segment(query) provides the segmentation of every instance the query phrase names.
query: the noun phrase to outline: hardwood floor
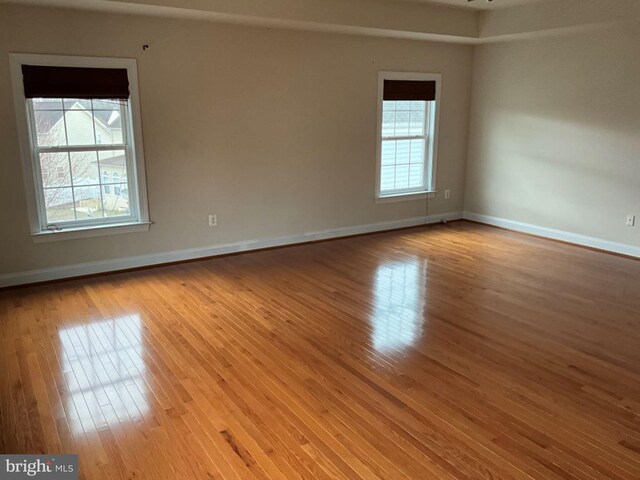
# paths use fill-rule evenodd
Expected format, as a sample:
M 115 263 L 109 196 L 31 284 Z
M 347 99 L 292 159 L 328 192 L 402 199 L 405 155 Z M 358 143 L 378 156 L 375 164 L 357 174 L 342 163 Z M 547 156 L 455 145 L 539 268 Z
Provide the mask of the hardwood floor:
M 79 453 L 81 478 L 98 479 L 468 479 L 640 479 L 640 262 L 460 221 L 446 226 L 420 228 L 0 292 L 1 367 L 0 451 L 18 453 Z

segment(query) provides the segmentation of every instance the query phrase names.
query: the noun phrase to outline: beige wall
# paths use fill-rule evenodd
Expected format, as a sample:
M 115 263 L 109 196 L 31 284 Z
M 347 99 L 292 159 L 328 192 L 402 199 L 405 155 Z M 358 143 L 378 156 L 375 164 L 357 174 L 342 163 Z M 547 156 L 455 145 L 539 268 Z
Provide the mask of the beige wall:
M 640 25 L 619 25 L 614 28 L 601 29 L 593 32 L 478 47 L 475 58 L 465 210 L 637 246 L 640 245 L 640 229 L 625 227 L 626 214 L 640 215 L 640 42 Z
M 482 12 L 479 21 L 479 37 L 486 40 L 490 38 L 497 39 L 517 38 L 548 35 L 560 32 L 567 32 L 609 25 L 616 23 L 637 21 L 640 17 L 640 3 L 636 0 L 537 0 L 524 3 L 516 8 L 498 8 Z
M 0 273 L 12 272 L 255 239 L 270 238 L 341 227 L 410 218 L 424 214 L 424 201 L 375 204 L 374 193 L 377 74 L 379 70 L 443 72 L 443 89 L 439 149 L 438 188 L 452 188 L 452 200 L 437 198 L 429 202 L 432 214 L 462 210 L 473 47 L 410 41 L 266 29 L 193 21 L 0 5 L 0 115 L 0 224 Z M 137 57 L 151 218 L 155 223 L 149 232 L 97 238 L 34 244 L 30 239 L 9 76 L 8 52 Z M 207 214 L 217 213 L 219 226 L 211 229 L 207 224 Z M 141 44 L 150 44 L 151 48 L 143 53 Z

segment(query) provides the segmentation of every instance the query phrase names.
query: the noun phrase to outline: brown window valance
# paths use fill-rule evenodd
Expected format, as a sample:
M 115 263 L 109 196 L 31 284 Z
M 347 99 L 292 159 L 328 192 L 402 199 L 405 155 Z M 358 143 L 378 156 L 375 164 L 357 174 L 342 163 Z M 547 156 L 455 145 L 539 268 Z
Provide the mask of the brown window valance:
M 436 99 L 436 82 L 432 80 L 419 81 L 407 80 L 384 80 L 384 85 L 383 100 L 388 100 L 392 101 L 397 100 L 403 101 L 412 100 L 432 101 Z
M 123 68 L 95 68 L 73 67 L 43 66 L 22 65 L 25 98 L 73 98 L 88 99 L 92 98 L 105 99 L 129 99 L 129 84 L 127 70 Z

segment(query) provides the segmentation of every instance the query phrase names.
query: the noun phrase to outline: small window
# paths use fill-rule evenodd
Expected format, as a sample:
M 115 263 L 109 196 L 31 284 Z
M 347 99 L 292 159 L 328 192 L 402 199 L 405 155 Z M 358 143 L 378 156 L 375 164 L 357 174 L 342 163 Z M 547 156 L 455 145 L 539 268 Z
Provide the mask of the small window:
M 11 54 L 16 104 L 19 130 L 24 149 L 23 166 L 33 188 L 27 192 L 33 234 L 89 229 L 95 227 L 148 224 L 148 220 L 142 151 L 135 60 Z M 121 189 L 120 178 L 129 178 L 127 199 L 114 202 L 112 192 L 118 194 Z M 111 175 L 114 169 L 121 173 Z
M 379 114 L 376 198 L 401 198 L 427 194 L 435 191 L 435 170 L 436 164 L 438 107 L 440 75 L 379 72 Z

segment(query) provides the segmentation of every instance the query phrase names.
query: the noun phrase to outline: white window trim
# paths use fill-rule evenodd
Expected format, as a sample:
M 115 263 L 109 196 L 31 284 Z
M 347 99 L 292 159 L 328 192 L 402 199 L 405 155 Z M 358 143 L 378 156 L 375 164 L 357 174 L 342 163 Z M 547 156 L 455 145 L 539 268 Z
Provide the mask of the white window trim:
M 438 139 L 439 133 L 439 120 L 441 108 L 441 88 L 442 74 L 380 71 L 378 75 L 377 125 L 376 140 L 377 144 L 376 153 L 375 199 L 377 203 L 383 203 L 422 199 L 435 197 L 436 192 Z M 412 192 L 396 192 L 385 194 L 381 193 L 380 183 L 381 177 L 382 149 L 382 127 L 384 80 L 436 81 L 436 87 L 435 110 L 432 115 L 433 128 L 424 154 L 428 156 L 425 163 L 429 174 L 426 190 Z
M 14 102 L 27 205 L 31 234 L 35 242 L 91 237 L 149 230 L 150 226 L 143 150 L 141 117 L 138 90 L 137 63 L 136 59 L 118 58 L 69 56 L 10 53 L 10 63 Z M 29 112 L 29 103 L 25 97 L 22 73 L 22 64 L 45 66 L 114 68 L 126 68 L 128 76 L 130 93 L 129 104 L 131 115 L 129 142 L 134 154 L 133 171 L 128 173 L 127 177 L 131 183 L 137 187 L 137 192 L 129 192 L 131 202 L 132 196 L 135 202 L 134 208 L 137 212 L 137 219 L 130 222 L 75 226 L 59 230 L 45 230 L 42 215 L 44 206 L 40 206 L 36 185 L 37 180 L 32 151 Z

